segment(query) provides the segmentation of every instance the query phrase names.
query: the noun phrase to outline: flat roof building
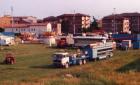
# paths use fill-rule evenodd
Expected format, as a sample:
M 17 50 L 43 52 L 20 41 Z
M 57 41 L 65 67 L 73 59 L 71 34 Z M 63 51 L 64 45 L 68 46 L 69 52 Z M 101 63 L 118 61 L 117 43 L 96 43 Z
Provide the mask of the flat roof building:
M 133 33 L 140 33 L 140 13 L 134 12 L 136 13 L 128 13 L 116 14 L 105 16 L 102 20 L 102 24 L 103 28 L 105 31 L 114 33 L 117 32 L 122 32 L 123 30 L 123 23 L 124 19 L 128 19 L 129 21 L 130 31 Z

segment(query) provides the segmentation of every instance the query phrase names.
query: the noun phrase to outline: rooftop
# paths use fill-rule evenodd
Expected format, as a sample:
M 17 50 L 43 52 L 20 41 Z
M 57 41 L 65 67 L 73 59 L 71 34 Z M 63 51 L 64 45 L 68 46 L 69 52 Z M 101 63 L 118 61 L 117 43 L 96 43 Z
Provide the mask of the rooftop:
M 90 16 L 86 14 L 77 13 L 75 14 L 63 14 L 59 16 L 56 17 L 62 17 L 63 16 L 67 17 L 78 16 L 86 16 L 90 17 Z
M 13 24 L 6 26 L 4 27 L 6 28 L 23 28 L 31 26 L 45 26 L 49 23 L 34 23 L 32 24 L 15 24 L 11 25 Z
M 114 14 L 107 16 L 106 16 L 102 19 L 113 19 L 115 16 L 115 19 L 123 19 L 127 17 L 138 16 L 140 16 L 140 13 L 136 12 L 132 12 L 134 13 L 126 13 L 118 14 Z

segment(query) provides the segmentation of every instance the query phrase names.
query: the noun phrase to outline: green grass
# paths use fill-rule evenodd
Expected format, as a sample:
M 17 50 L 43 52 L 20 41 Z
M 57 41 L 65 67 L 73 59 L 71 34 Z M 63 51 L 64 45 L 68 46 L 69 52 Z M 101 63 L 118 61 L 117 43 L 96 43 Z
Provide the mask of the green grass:
M 0 51 L 0 62 L 3 62 L 5 53 L 10 52 L 14 53 L 16 57 L 16 64 L 12 65 L 8 65 L 0 64 L 0 85 L 18 85 L 22 84 L 25 85 L 126 85 L 130 84 L 131 85 L 138 85 L 140 84 L 139 80 L 140 80 L 139 72 L 140 64 L 139 62 L 140 50 L 119 51 L 115 51 L 114 56 L 111 58 L 107 60 L 103 60 L 95 62 L 90 62 L 85 65 L 81 66 L 75 66 L 71 67 L 68 69 L 55 68 L 51 66 L 52 62 L 51 60 L 52 60 L 51 56 L 54 52 L 62 50 L 64 49 L 61 49 L 49 48 L 44 45 L 40 44 L 31 44 L 27 45 L 20 45 L 7 47 L 3 47 L 4 49 Z M 73 76 L 69 78 L 70 77 L 65 76 L 66 74 L 70 74 Z M 70 52 L 75 50 L 73 49 L 66 49 Z

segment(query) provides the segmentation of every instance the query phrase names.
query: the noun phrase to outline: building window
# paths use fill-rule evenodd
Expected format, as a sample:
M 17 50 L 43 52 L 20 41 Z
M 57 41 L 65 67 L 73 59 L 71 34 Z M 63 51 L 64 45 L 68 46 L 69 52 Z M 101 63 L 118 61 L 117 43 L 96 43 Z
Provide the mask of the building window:
M 31 30 L 32 31 L 34 31 L 33 27 Z

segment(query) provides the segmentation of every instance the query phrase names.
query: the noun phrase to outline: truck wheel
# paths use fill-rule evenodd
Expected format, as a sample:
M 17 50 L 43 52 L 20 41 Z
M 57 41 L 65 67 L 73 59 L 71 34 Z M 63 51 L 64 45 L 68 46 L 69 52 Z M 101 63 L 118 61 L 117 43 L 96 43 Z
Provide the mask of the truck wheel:
M 83 64 L 86 64 L 86 60 L 83 60 Z
M 79 65 L 82 65 L 82 60 L 79 60 Z
M 67 68 L 69 68 L 69 64 L 67 62 L 64 67 Z
M 110 57 L 113 57 L 113 53 L 112 54 L 111 52 Z
M 113 53 L 109 53 L 106 57 L 107 59 L 112 57 L 113 55 Z
M 101 59 L 98 57 L 97 56 L 96 61 L 99 61 Z
M 109 59 L 110 57 L 110 55 L 107 55 L 105 59 Z

